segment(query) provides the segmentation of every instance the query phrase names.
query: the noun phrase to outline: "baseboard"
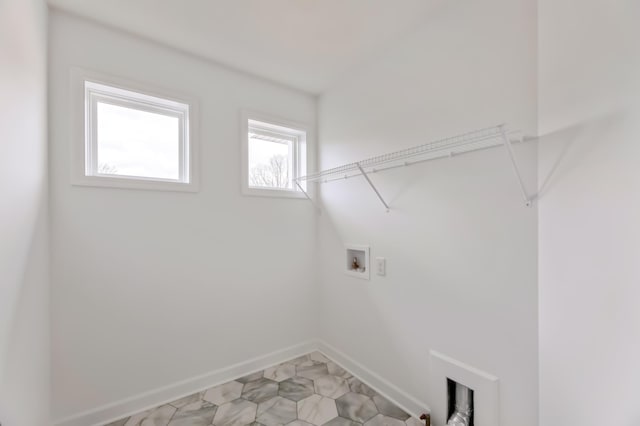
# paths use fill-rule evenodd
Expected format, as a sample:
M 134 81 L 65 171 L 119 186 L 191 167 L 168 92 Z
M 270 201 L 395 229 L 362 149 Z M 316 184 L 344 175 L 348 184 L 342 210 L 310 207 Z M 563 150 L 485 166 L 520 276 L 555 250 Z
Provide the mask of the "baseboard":
M 141 412 L 209 388 L 264 369 L 271 366 L 308 353 L 318 350 L 341 366 L 382 395 L 413 416 L 418 418 L 422 413 L 430 411 L 427 404 L 413 397 L 395 385 L 324 341 L 315 339 L 263 355 L 186 380 L 153 390 L 125 399 L 55 421 L 53 426 L 85 426 L 89 425 L 98 426 Z
M 122 418 L 175 400 L 266 368 L 279 363 L 313 351 L 318 349 L 318 340 L 311 340 L 284 349 L 266 354 L 220 369 L 189 379 L 150 391 L 65 418 L 53 422 L 54 426 L 72 426 L 103 425 Z
M 324 341 L 318 339 L 317 344 L 317 349 L 331 359 L 389 400 L 413 416 L 417 417 L 426 412 L 430 412 L 429 406 L 425 403 L 413 397 L 386 379 L 375 373 L 363 365 Z

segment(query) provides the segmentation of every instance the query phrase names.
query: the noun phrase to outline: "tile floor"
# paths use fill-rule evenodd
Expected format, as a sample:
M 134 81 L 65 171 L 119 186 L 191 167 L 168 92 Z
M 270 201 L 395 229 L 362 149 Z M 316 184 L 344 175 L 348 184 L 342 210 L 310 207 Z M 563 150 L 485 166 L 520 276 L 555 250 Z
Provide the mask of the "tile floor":
M 322 425 L 331 426 L 419 426 L 424 424 L 411 416 L 377 393 L 341 367 L 317 351 L 255 373 L 110 424 L 105 426 L 277 426 L 281 425 L 298 426 Z

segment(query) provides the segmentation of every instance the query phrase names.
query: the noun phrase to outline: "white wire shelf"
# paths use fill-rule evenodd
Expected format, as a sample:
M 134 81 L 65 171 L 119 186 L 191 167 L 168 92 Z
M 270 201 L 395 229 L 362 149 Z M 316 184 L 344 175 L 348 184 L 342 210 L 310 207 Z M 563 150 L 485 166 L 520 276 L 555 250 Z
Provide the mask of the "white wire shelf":
M 385 207 L 389 210 L 388 205 L 370 179 L 369 174 L 391 169 L 408 166 L 428 161 L 449 157 L 500 146 L 506 147 L 521 189 L 526 204 L 530 206 L 530 199 L 526 192 L 512 148 L 512 142 L 521 142 L 525 140 L 521 132 L 506 130 L 505 124 L 481 129 L 458 135 L 441 139 L 405 149 L 373 157 L 321 171 L 297 178 L 294 182 L 301 188 L 299 182 L 304 181 L 308 182 L 325 183 L 360 176 L 365 178 Z M 515 140 L 510 139 L 515 136 Z

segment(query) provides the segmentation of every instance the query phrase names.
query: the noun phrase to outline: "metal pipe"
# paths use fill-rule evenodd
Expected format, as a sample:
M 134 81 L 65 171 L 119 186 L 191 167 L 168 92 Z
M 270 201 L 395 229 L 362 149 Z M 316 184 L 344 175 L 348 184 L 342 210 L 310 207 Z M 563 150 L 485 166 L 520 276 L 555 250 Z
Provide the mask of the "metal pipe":
M 473 401 L 472 399 L 473 391 L 467 387 L 459 383 L 455 383 L 455 411 L 450 417 L 447 423 L 447 426 L 470 426 L 473 412 Z

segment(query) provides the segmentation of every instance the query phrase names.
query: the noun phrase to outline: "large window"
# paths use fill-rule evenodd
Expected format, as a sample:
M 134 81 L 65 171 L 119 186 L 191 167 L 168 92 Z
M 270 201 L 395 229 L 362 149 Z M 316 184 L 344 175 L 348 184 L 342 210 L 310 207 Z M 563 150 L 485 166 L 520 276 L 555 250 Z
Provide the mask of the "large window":
M 190 103 L 153 95 L 147 92 L 126 89 L 121 85 L 112 85 L 82 77 L 83 105 L 83 145 L 77 148 L 76 165 L 75 183 L 90 185 L 146 189 L 195 190 L 194 155 L 193 135 L 191 131 L 192 107 Z
M 307 153 L 307 131 L 303 125 L 262 117 L 258 118 L 250 113 L 243 116 L 244 124 L 243 189 L 245 194 L 291 197 L 305 197 L 299 186 L 306 191 L 306 184 L 302 183 L 298 186 L 293 179 L 306 174 Z

